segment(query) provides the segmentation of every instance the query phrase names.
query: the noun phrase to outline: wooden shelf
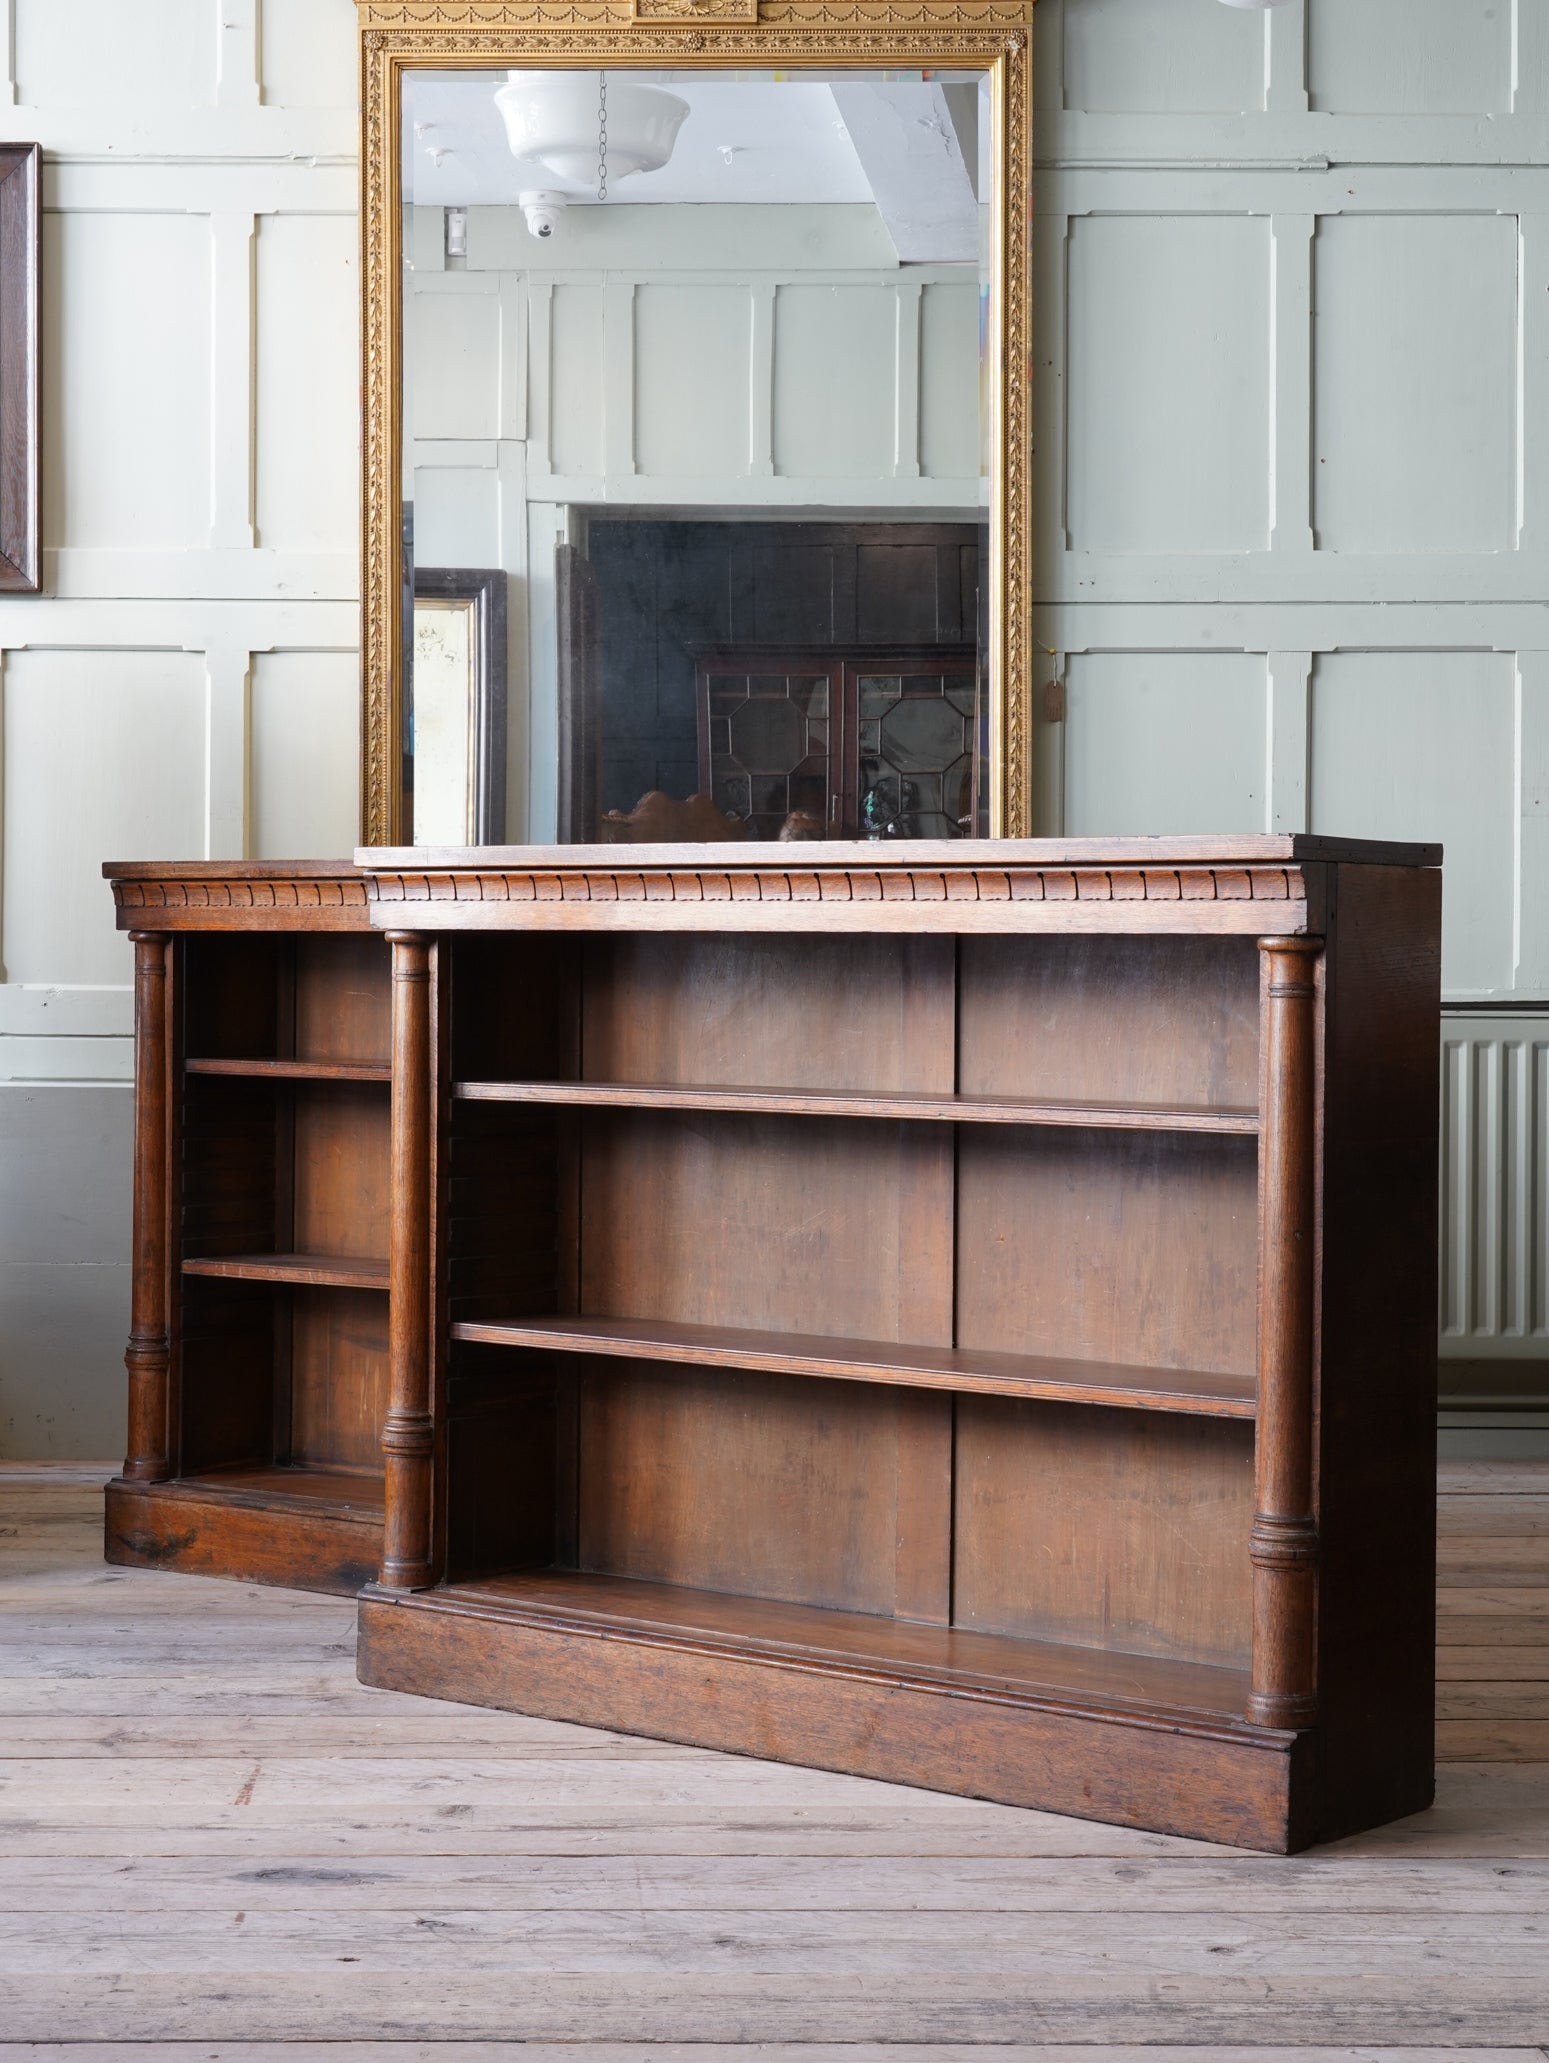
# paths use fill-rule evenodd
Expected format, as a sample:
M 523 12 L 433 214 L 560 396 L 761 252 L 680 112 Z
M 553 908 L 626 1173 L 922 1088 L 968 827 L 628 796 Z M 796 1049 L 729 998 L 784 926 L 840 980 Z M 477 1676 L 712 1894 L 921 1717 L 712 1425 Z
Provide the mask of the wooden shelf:
M 384 1480 L 380 1474 L 298 1465 L 221 1469 L 177 1479 L 177 1486 L 203 1498 L 214 1497 L 265 1508 L 290 1508 L 300 1513 L 322 1513 L 380 1524 L 384 1509 Z
M 453 1324 L 452 1337 L 462 1341 L 571 1353 L 801 1375 L 824 1378 L 1251 1420 L 1257 1409 L 1252 1378 L 1218 1373 L 1117 1366 L 1065 1359 L 905 1345 L 886 1342 L 623 1319 L 550 1315 L 505 1322 L 463 1321 Z
M 578 1107 L 714 1111 L 966 1123 L 1257 1135 L 1259 1116 L 1253 1108 L 1212 1109 L 1120 1103 L 1044 1102 L 1010 1098 L 912 1093 L 834 1095 L 804 1090 L 735 1086 L 690 1086 L 646 1082 L 471 1081 L 456 1083 L 453 1094 L 462 1100 Z
M 1247 1673 L 1235 1669 L 693 1589 L 632 1579 L 548 1568 L 454 1584 L 433 1592 L 434 1604 L 516 1622 L 637 1636 L 752 1657 L 765 1656 L 839 1672 L 850 1669 L 873 1679 L 880 1670 L 914 1683 L 1011 1695 L 1021 1700 L 1123 1710 L 1150 1718 L 1241 1727 L 1248 1690 Z
M 281 1059 L 188 1059 L 184 1065 L 189 1074 L 256 1079 L 390 1083 L 391 1073 L 389 1065 Z
M 390 1270 L 386 1259 L 299 1253 L 261 1253 L 184 1259 L 181 1270 L 187 1275 L 283 1283 L 304 1286 L 387 1290 Z

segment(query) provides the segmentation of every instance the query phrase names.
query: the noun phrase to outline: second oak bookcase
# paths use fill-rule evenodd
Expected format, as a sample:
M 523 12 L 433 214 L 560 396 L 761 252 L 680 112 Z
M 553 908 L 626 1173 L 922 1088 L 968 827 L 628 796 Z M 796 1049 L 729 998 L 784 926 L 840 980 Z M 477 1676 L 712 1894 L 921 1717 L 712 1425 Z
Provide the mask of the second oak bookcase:
M 383 1524 L 382 1422 L 387 1377 L 390 1044 L 389 951 L 368 922 L 364 878 L 348 863 L 179 863 L 108 866 L 121 926 L 134 940 L 136 983 L 135 1233 L 127 1459 L 106 1495 L 106 1550 L 109 1561 L 350 1593 L 379 1570 Z
M 1421 1808 L 1431 1798 L 1439 853 L 1305 838 L 791 847 L 515 850 L 364 853 L 368 898 L 394 953 L 392 1300 L 382 1579 L 361 1600 L 360 1671 L 368 1682 L 1270 1849 L 1294 1848 Z

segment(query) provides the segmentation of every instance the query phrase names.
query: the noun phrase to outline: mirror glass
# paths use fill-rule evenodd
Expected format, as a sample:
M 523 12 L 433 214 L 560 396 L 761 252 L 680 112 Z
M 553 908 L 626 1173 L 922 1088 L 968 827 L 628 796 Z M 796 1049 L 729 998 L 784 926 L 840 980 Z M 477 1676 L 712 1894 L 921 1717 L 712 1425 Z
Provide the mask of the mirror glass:
M 482 834 L 519 843 L 987 836 L 993 674 L 989 656 L 989 254 L 994 247 L 991 100 L 982 72 L 410 71 L 404 78 L 403 480 L 406 817 L 422 844 L 481 814 L 455 791 L 474 771 L 491 650 L 421 635 L 427 603 L 471 568 L 503 572 L 503 821 Z

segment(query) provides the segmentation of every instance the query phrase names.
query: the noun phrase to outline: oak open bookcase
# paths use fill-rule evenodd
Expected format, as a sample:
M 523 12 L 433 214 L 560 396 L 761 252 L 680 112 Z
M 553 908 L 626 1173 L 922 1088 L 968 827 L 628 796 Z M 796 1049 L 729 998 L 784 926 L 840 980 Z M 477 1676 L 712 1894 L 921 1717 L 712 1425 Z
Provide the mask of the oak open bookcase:
M 351 1593 L 378 1571 L 384 1506 L 381 1431 L 387 1378 L 390 1052 L 389 951 L 369 923 L 363 877 L 343 862 L 109 866 L 121 925 L 135 939 L 137 1003 L 136 1203 L 129 1457 L 106 1497 L 109 1560 Z
M 1431 1797 L 1439 852 L 1290 837 L 991 844 L 505 849 L 363 853 L 371 916 L 394 953 L 392 1299 L 384 1565 L 360 1603 L 360 1672 L 366 1682 L 1277 1850 L 1419 1810 Z

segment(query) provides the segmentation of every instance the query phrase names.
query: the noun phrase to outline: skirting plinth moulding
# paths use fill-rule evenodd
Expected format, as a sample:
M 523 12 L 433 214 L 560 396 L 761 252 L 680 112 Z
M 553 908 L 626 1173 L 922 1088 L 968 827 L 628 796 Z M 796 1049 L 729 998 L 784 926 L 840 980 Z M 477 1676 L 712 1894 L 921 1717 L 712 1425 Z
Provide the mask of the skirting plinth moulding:
M 401 833 L 402 700 L 400 576 L 402 466 L 400 78 L 406 68 L 497 69 L 532 64 L 559 67 L 656 62 L 727 69 L 868 63 L 886 71 L 960 67 L 987 72 L 996 111 L 995 222 L 991 302 L 991 646 L 999 689 L 991 715 L 992 829 L 1019 837 L 1031 830 L 1029 363 L 1028 210 L 1031 146 L 1031 0 L 357 0 L 361 63 L 363 332 L 362 805 L 364 842 L 392 845 Z

